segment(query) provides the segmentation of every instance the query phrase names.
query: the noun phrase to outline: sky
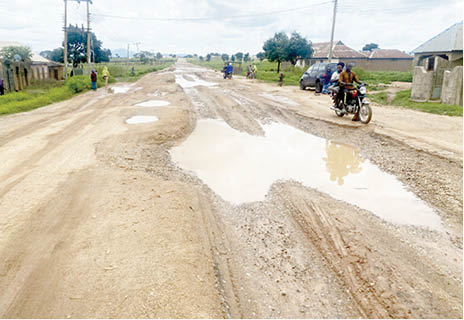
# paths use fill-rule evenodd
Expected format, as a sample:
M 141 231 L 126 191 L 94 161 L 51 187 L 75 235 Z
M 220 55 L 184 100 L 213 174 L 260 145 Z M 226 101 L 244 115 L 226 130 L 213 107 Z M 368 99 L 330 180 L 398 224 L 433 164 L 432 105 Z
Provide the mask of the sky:
M 262 50 L 263 42 L 278 32 L 283 31 L 289 34 L 295 31 L 314 43 L 330 41 L 334 0 L 282 0 L 278 1 L 260 0 L 238 0 L 232 1 L 212 0 L 94 0 L 90 6 L 92 30 L 103 43 L 103 47 L 113 50 L 130 46 L 131 52 L 137 51 L 135 43 L 139 43 L 139 50 L 167 53 L 180 53 L 204 55 L 209 52 L 227 53 L 246 52 L 255 54 Z M 349 47 L 359 50 L 367 43 L 373 42 L 386 49 L 398 49 L 409 52 L 463 18 L 463 0 L 338 0 L 334 40 L 340 40 Z M 36 52 L 53 49 L 61 46 L 63 39 L 64 0 L 0 0 L 0 41 L 17 41 L 29 46 Z M 86 3 L 68 0 L 68 23 L 81 25 L 86 23 Z

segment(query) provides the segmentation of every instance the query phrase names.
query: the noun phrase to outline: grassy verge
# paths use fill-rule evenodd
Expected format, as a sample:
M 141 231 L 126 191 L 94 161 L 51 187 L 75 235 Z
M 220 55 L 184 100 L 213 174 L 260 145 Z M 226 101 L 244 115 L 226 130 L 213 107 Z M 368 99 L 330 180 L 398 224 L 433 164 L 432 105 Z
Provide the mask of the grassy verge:
M 415 102 L 410 99 L 411 94 L 411 90 L 405 90 L 397 93 L 394 99 L 392 100 L 391 105 L 397 106 L 420 111 L 425 112 L 442 115 L 455 116 L 463 116 L 463 110 L 462 106 L 444 104 L 436 102 Z M 371 100 L 378 103 L 383 105 L 387 104 L 387 92 L 381 92 L 374 94 L 370 95 Z
M 370 71 L 358 68 L 354 68 L 354 70 L 362 81 L 369 84 L 369 90 L 380 90 L 385 89 L 378 85 L 380 84 L 390 84 L 394 81 L 412 82 L 412 72 L 384 71 Z M 249 64 L 256 65 L 258 69 L 258 79 L 267 82 L 277 83 L 279 79 L 279 74 L 276 72 L 277 68 L 277 62 L 270 62 L 266 60 L 261 61 L 257 60 L 251 61 L 253 62 L 242 63 L 243 74 L 241 75 L 246 76 L 246 65 Z M 298 86 L 300 78 L 305 70 L 298 67 L 290 66 L 284 66 L 281 72 L 283 72 L 285 76 L 283 84 Z M 205 67 L 217 70 L 222 70 L 224 63 L 222 60 L 213 58 L 210 62 L 202 61 L 198 59 L 188 59 L 189 62 Z M 239 65 L 234 63 L 234 67 Z
M 272 83 L 278 83 L 279 79 L 279 73 L 277 73 L 277 62 L 270 62 L 266 60 L 261 61 L 257 60 L 249 62 L 242 62 L 241 66 L 242 70 L 241 75 L 246 77 L 246 68 L 247 64 L 257 65 L 256 66 L 258 70 L 257 75 L 257 79 L 261 81 Z M 292 66 L 286 66 L 281 68 L 281 72 L 285 74 L 283 85 L 289 85 L 298 86 L 303 70 L 300 68 Z M 188 59 L 188 62 L 205 67 L 216 70 L 221 70 L 224 66 L 224 62 L 219 59 L 213 59 L 209 62 L 205 61 L 201 61 L 198 59 Z M 234 68 L 240 65 L 237 63 L 233 63 Z
M 51 80 L 33 83 L 24 90 L 19 92 L 14 92 L 0 97 L 0 115 L 4 115 L 9 114 L 28 111 L 50 104 L 65 100 L 70 98 L 77 94 L 90 90 L 91 86 L 90 80 L 88 76 L 75 76 L 64 81 L 59 81 Z M 95 68 L 100 75 L 102 70 L 105 65 L 107 66 L 111 75 L 109 82 L 112 83 L 119 81 L 136 81 L 145 74 L 163 69 L 173 64 L 176 60 L 168 60 L 161 63 L 153 65 L 134 64 L 129 66 L 125 65 L 122 66 L 114 63 L 102 64 L 98 64 Z M 99 75 L 97 83 L 98 88 L 104 86 L 103 78 Z M 132 74 L 132 67 L 134 67 L 134 74 Z

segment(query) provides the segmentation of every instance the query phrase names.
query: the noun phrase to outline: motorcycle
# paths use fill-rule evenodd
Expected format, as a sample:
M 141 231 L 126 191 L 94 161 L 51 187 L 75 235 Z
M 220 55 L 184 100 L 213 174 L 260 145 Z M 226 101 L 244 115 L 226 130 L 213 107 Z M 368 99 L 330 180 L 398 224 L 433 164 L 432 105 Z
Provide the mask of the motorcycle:
M 232 79 L 232 72 L 229 72 L 225 71 L 224 74 L 224 79 Z
M 372 117 L 372 110 L 370 106 L 370 102 L 366 95 L 367 93 L 366 84 L 359 84 L 356 89 L 349 90 L 345 90 L 346 98 L 346 105 L 344 99 L 339 99 L 337 105 L 330 109 L 334 110 L 337 116 L 342 117 L 347 113 L 354 114 L 358 113 L 361 123 L 366 124 L 370 122 Z M 353 85 L 348 83 L 347 85 Z

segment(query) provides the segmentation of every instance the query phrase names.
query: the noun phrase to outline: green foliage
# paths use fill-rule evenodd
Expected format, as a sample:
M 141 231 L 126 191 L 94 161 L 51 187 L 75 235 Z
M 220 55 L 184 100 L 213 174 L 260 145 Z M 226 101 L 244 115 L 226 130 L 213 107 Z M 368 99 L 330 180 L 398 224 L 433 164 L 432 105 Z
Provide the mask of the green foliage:
M 211 54 L 208 53 L 206 56 L 206 61 L 208 61 L 208 63 L 211 59 Z
M 296 32 L 293 32 L 290 39 L 288 37 L 286 33 L 282 32 L 278 33 L 275 33 L 273 38 L 268 39 L 263 46 L 264 53 L 264 57 L 268 59 L 271 62 L 278 61 L 277 73 L 280 71 L 280 62 L 285 61 L 290 61 L 294 66 L 299 58 L 305 59 L 310 57 L 312 53 L 311 43 L 304 38 Z
M 244 62 L 248 62 L 250 59 L 250 54 L 248 53 L 246 53 L 243 58 L 244 60 Z
M 243 58 L 243 53 L 241 52 L 239 52 L 235 54 L 235 56 L 237 60 L 237 61 L 241 62 Z
M 228 60 L 229 60 L 229 55 L 227 54 L 223 54 L 222 53 L 221 58 L 224 62 Z
M 371 51 L 375 49 L 378 49 L 379 48 L 378 44 L 372 43 L 368 43 L 370 44 L 366 44 L 362 49 L 362 51 Z
M 22 62 L 23 61 L 28 62 L 32 56 L 32 52 L 30 48 L 25 46 L 6 46 L 8 47 L 3 47 L 0 51 L 0 59 L 4 64 L 8 65 L 16 60 L 15 56 L 19 56 Z
M 264 53 L 263 52 L 259 52 L 256 56 L 260 61 L 263 61 L 265 57 Z
M 311 46 L 311 42 L 309 42 L 304 38 L 296 32 L 293 32 L 289 41 L 288 46 L 286 50 L 287 54 L 286 60 L 291 62 L 294 66 L 298 59 L 307 59 L 312 55 L 313 51 Z

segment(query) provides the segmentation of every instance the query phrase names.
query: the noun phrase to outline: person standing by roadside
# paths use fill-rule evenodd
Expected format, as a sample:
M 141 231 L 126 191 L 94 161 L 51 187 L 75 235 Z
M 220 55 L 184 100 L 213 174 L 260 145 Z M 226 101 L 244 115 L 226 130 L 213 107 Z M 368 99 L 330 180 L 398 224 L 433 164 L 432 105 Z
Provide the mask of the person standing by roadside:
M 253 65 L 253 78 L 256 79 L 257 79 L 257 72 L 258 70 L 256 65 Z
M 97 74 L 95 70 L 93 69 L 91 73 L 91 80 L 92 90 L 97 90 Z
M 252 69 L 251 64 L 249 64 L 248 66 L 247 64 L 247 70 L 246 68 L 247 72 L 247 79 L 251 79 Z
M 4 95 L 5 88 L 4 87 L 4 82 L 3 78 L 1 79 L 0 80 L 0 95 Z
M 109 70 L 108 69 L 106 65 L 103 69 L 102 74 L 103 78 L 105 82 L 105 89 L 107 90 L 109 78 L 110 76 Z
M 279 85 L 281 88 L 283 84 L 284 74 L 283 73 L 280 73 L 279 80 Z

